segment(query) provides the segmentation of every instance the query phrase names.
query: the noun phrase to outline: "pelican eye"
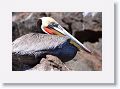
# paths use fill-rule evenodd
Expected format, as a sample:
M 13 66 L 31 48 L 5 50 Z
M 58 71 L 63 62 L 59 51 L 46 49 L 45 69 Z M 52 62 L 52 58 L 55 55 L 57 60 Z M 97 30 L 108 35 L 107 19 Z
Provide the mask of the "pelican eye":
M 47 26 L 51 28 L 58 27 L 59 24 L 55 23 L 56 22 L 52 22 Z

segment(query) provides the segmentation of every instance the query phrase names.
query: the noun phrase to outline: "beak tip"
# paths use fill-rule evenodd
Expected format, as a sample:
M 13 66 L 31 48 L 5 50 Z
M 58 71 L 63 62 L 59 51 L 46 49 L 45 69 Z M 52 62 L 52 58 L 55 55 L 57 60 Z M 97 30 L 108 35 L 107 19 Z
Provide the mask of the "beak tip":
M 92 54 L 94 53 L 90 50 L 87 50 L 88 53 Z
M 92 51 L 87 48 L 83 48 L 85 51 L 91 54 L 94 53 Z

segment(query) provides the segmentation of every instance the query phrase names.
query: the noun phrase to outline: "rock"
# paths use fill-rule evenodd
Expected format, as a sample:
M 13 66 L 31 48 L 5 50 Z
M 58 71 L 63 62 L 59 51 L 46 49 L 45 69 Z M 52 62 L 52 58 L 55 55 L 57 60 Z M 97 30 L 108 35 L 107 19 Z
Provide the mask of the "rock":
M 71 69 L 67 68 L 67 66 L 58 58 L 54 56 L 50 55 L 46 55 L 46 58 L 41 58 L 43 59 L 39 58 L 34 58 L 34 56 L 23 55 L 13 54 L 12 57 L 12 70 L 15 71 L 23 71 L 27 70 L 25 71 L 29 70 L 30 72 L 30 70 L 45 71 L 65 71 L 69 70 Z
M 12 21 L 15 22 L 22 22 L 27 20 L 31 18 L 32 16 L 33 15 L 29 12 L 16 12 L 18 13 L 13 12 L 12 15 Z
M 67 31 L 73 35 L 74 35 L 76 31 L 84 30 L 83 29 L 82 24 L 81 24 L 83 20 L 83 17 L 82 12 L 75 12 L 73 13 L 69 12 L 65 12 L 67 13 L 63 13 L 63 17 L 62 21 L 66 24 L 68 25 Z
M 75 36 L 73 37 L 76 37 L 79 41 L 83 43 L 84 42 L 89 42 L 93 43 L 98 42 L 101 37 L 102 39 L 102 32 L 100 31 L 96 31 L 98 32 L 90 30 L 89 30 L 86 30 L 82 31 L 77 31 L 75 32 Z
M 89 13 L 83 18 L 84 24 L 83 23 L 84 27 L 83 29 L 88 29 L 94 31 L 101 31 L 102 29 L 102 18 L 101 20 L 102 16 L 102 13 L 101 12 L 97 12 L 99 13 L 95 13 L 94 15 L 91 13 Z
M 13 42 L 16 38 L 20 37 L 19 31 L 17 23 L 13 22 L 12 23 L 12 40 Z
M 51 55 L 47 55 L 46 58 L 42 58 L 39 64 L 38 64 L 34 67 L 26 71 L 38 70 L 36 71 L 65 71 L 69 70 L 66 66 L 60 59 L 56 57 Z
M 102 42 L 100 38 L 99 40 L 100 41 L 95 43 L 85 42 L 84 45 L 93 52 L 91 53 L 93 54 L 90 54 L 82 50 L 78 51 L 75 57 L 71 60 L 65 63 L 67 67 L 71 69 L 71 70 L 78 71 L 101 71 L 102 69 L 102 48 L 101 50 L 102 46 Z
M 75 37 L 75 33 L 79 31 L 79 32 L 82 31 L 83 31 L 83 23 L 79 22 L 75 22 L 71 24 L 71 29 L 74 29 L 72 31 L 72 35 L 74 35 Z
M 74 59 L 65 63 L 67 65 L 65 66 L 69 66 L 67 67 L 71 69 L 71 70 L 78 71 L 101 71 L 102 69 L 102 67 L 101 56 L 96 53 L 90 54 L 86 53 L 86 52 L 81 50 L 81 51 L 77 53 L 77 55 L 73 58 Z
M 65 12 L 64 14 L 63 12 L 63 22 L 68 24 L 73 23 L 77 21 L 77 22 L 81 22 L 81 21 L 83 18 L 82 12 L 72 12 L 74 13 L 69 12 Z
M 85 42 L 84 45 L 89 48 L 92 52 L 96 53 L 101 56 L 102 56 L 102 48 L 101 50 L 102 46 L 102 41 L 103 40 L 99 39 L 99 42 L 92 43 L 88 42 Z

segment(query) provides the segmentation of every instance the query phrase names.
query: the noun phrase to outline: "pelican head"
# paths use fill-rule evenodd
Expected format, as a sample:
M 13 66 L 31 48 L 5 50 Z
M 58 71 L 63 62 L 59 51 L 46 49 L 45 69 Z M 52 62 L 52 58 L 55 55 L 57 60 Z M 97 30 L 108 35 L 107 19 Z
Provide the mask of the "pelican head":
M 43 18 L 39 18 L 39 21 L 38 19 L 37 25 L 41 25 L 38 27 L 41 27 L 42 31 L 48 34 L 57 35 L 63 36 L 67 36 L 73 41 L 76 43 L 77 43 L 77 45 L 81 46 L 79 47 L 86 51 L 90 53 L 92 52 L 80 42 L 74 37 L 69 33 L 56 21 L 52 18 L 50 17 L 41 17 Z

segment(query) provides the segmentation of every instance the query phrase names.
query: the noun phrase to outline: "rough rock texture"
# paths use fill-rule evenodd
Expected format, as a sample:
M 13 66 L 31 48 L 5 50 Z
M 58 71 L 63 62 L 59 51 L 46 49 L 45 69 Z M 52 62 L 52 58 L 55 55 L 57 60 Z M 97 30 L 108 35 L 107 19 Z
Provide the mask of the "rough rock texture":
M 92 29 L 94 31 L 101 31 L 102 29 L 101 30 L 102 26 L 102 18 L 101 20 L 102 16 L 102 13 L 98 12 L 100 13 L 96 13 L 93 17 L 93 14 L 92 13 L 88 13 L 83 19 L 84 23 L 84 29 Z
M 40 62 L 40 63 L 33 67 L 34 68 L 29 69 L 29 71 L 33 70 L 42 71 L 67 71 L 71 69 L 67 68 L 67 67 L 60 59 L 56 57 L 51 55 L 47 55 L 46 58 L 42 58 Z
M 12 15 L 12 41 L 13 41 L 17 38 L 28 33 L 34 32 L 38 33 L 39 31 L 36 27 L 36 23 L 38 19 L 44 16 L 48 16 L 52 17 L 63 27 L 70 33 L 91 50 L 94 52 L 91 54 L 89 54 L 85 52 L 82 50 L 78 51 L 77 55 L 71 60 L 65 63 L 65 64 L 68 68 L 69 69 L 73 71 L 97 71 L 102 70 L 102 13 L 100 12 L 89 12 L 85 13 L 81 12 L 33 12 L 35 13 L 29 12 L 13 12 Z M 12 68 L 14 71 L 33 70 L 37 70 L 41 71 L 41 70 L 45 71 L 46 69 L 47 71 L 56 70 L 60 71 L 62 70 L 66 70 L 64 66 L 60 60 L 55 57 L 50 56 L 45 58 L 46 57 L 36 58 L 28 55 L 22 56 L 12 54 Z M 57 68 L 54 68 L 53 65 L 57 66 Z M 49 61 L 52 60 L 53 62 Z M 57 59 L 57 63 L 56 61 Z M 51 65 L 52 63 L 52 67 Z M 33 69 L 30 69 L 31 68 Z

